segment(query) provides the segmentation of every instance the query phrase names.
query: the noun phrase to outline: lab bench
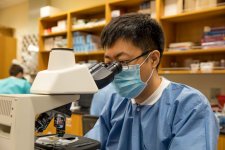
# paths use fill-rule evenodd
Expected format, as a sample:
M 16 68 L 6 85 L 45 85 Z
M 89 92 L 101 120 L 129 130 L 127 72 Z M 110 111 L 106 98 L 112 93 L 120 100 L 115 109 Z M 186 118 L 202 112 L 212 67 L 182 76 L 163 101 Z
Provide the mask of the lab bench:
M 225 134 L 220 134 L 218 142 L 218 150 L 225 150 Z
M 86 133 L 83 133 L 84 129 L 83 128 L 83 116 L 88 116 L 88 111 L 84 110 L 79 110 L 81 111 L 77 111 L 72 114 L 71 118 L 67 118 L 66 121 L 66 134 L 70 134 L 75 135 L 82 136 Z M 218 150 L 225 150 L 225 134 L 223 134 L 221 133 L 219 137 L 218 144 Z M 54 126 L 54 120 L 52 120 L 47 128 L 43 133 L 44 134 L 55 134 L 56 132 L 56 130 Z M 94 124 L 90 125 L 93 126 L 93 125 Z

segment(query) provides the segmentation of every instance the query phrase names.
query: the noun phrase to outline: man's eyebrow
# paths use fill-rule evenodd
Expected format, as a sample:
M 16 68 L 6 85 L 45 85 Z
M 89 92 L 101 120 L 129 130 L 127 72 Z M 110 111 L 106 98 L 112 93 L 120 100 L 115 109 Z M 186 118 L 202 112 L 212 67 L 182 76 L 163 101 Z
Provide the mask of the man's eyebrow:
M 123 55 L 127 55 L 127 54 L 123 52 L 119 52 L 119 53 L 115 55 L 115 59 L 117 59 Z M 104 55 L 104 59 L 105 58 L 113 60 L 112 59 L 110 56 L 106 55 Z

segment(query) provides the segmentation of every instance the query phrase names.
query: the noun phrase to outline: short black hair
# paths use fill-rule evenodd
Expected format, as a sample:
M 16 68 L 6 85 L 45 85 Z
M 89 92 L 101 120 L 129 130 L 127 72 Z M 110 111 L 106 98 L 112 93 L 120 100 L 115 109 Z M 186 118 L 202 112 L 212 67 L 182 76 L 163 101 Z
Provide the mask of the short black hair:
M 20 65 L 14 64 L 12 65 L 11 66 L 9 72 L 10 76 L 16 76 L 20 73 L 23 73 L 23 69 Z
M 144 51 L 149 50 L 157 50 L 161 53 L 160 54 L 161 57 L 164 49 L 164 35 L 163 31 L 161 27 L 157 22 L 157 21 L 151 18 L 149 14 L 133 13 L 129 13 L 113 19 L 111 21 L 103 30 L 101 34 L 101 45 L 103 49 L 109 48 L 113 46 L 118 39 L 121 39 L 132 42 L 133 45 L 139 48 Z

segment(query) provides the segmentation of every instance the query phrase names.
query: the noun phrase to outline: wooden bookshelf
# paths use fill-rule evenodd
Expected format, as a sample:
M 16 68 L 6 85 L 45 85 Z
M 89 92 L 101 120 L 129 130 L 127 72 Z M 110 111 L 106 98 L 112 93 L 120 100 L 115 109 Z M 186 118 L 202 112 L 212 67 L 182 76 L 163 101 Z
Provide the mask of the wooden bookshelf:
M 212 61 L 219 63 L 223 59 L 225 59 L 225 48 L 223 47 L 203 49 L 195 49 L 176 51 L 168 51 L 169 44 L 179 42 L 187 42 L 200 43 L 204 32 L 204 27 L 207 26 L 212 27 L 216 27 L 225 26 L 225 20 L 224 22 L 225 14 L 225 5 L 189 11 L 174 15 L 164 16 L 164 5 L 165 5 L 164 1 L 158 1 L 157 5 L 160 10 L 158 12 L 159 20 L 158 20 L 161 24 L 164 30 L 166 43 L 165 44 L 165 49 L 161 63 L 160 68 L 173 68 L 170 70 L 160 70 L 159 72 L 162 74 L 199 74 L 197 75 L 204 74 L 225 74 L 225 70 L 214 70 L 211 72 L 206 73 L 201 71 L 193 72 L 189 70 L 173 70 L 174 63 L 176 67 L 187 67 L 188 61 L 197 61 L 201 62 Z
M 80 32 L 101 32 L 101 31 L 105 26 L 107 24 L 102 24 L 98 25 L 84 27 L 74 28 L 73 27 L 72 32 L 82 31 Z
M 41 37 L 46 37 L 59 36 L 66 36 L 67 32 L 68 31 L 63 31 L 59 32 L 55 32 L 47 34 L 41 35 Z
M 75 56 L 80 56 L 93 55 L 104 55 L 105 51 L 103 50 L 95 50 L 97 51 L 85 52 L 75 52 Z
M 199 10 L 195 10 L 188 12 L 181 13 L 176 15 L 166 16 L 162 16 L 160 19 L 163 21 L 180 22 L 183 21 L 188 21 L 193 20 L 206 18 L 220 15 L 224 16 L 225 14 L 225 6 L 216 6 L 218 7 L 207 8 Z
M 158 73 L 162 75 L 165 74 L 180 74 L 178 75 L 187 74 L 225 74 L 225 70 L 213 70 L 209 72 L 204 72 L 200 71 L 194 72 L 190 70 L 182 70 L 176 71 L 172 70 L 168 70 L 164 71 L 166 70 L 161 70 L 159 69 Z
M 68 12 L 63 12 L 65 13 L 59 13 L 53 16 L 43 17 L 45 18 L 40 18 L 40 21 L 45 21 L 49 22 L 61 20 L 66 18 L 68 14 L 66 13 Z
M 166 51 L 167 48 L 170 43 L 190 41 L 191 42 L 199 42 L 203 34 L 203 30 L 204 26 L 225 26 L 224 18 L 225 16 L 225 6 L 220 6 L 186 12 L 175 15 L 167 16 L 163 16 L 165 1 L 156 0 L 156 18 L 161 24 L 164 30 L 165 34 L 166 41 L 164 55 L 160 67 L 165 68 L 169 68 L 170 61 L 177 60 L 182 68 L 184 59 L 190 59 L 190 58 L 202 60 L 208 60 L 217 61 L 225 57 L 225 48 L 196 49 L 192 49 L 183 51 Z M 111 19 L 111 11 L 119 9 L 125 10 L 125 13 L 138 12 L 139 6 L 144 0 L 106 0 L 105 4 L 70 11 L 52 16 L 40 19 L 39 22 L 39 32 L 40 38 L 39 44 L 40 52 L 39 59 L 40 61 L 39 66 L 40 70 L 46 69 L 46 65 L 44 63 L 48 62 L 49 51 L 44 50 L 44 39 L 48 37 L 63 36 L 67 38 L 67 44 L 68 48 L 73 48 L 73 32 L 85 32 L 94 34 L 99 35 L 104 27 Z M 106 24 L 89 27 L 73 28 L 73 18 L 75 17 L 79 19 L 105 18 Z M 97 50 L 89 53 L 84 52 L 80 53 L 75 53 L 76 61 L 86 61 L 96 59 L 99 61 L 104 61 L 104 50 Z M 62 32 L 57 33 L 53 33 L 46 35 L 42 34 L 45 28 L 53 26 L 58 20 L 62 20 L 67 19 L 67 30 Z M 167 74 L 204 74 L 201 72 L 192 72 L 187 70 L 181 71 L 182 70 L 176 71 L 172 70 L 170 71 L 160 71 L 160 73 Z M 224 74 L 225 72 L 222 70 L 216 70 L 206 74 Z
M 121 7 L 134 7 L 135 6 L 136 7 L 142 2 L 144 1 L 142 0 L 108 0 L 108 4 Z
M 165 51 L 163 55 L 167 56 L 180 55 L 190 55 L 199 54 L 203 54 L 218 53 L 225 53 L 225 48 L 211 48 L 207 49 L 192 49 L 188 50 L 172 51 Z
M 39 21 L 39 48 L 38 61 L 39 63 L 38 68 L 39 70 L 43 70 L 47 68 L 48 61 L 49 55 L 50 50 L 46 50 L 45 47 L 45 42 L 44 44 L 45 39 L 51 37 L 62 36 L 67 37 L 67 33 L 69 29 L 69 27 L 67 24 L 66 30 L 64 31 L 59 32 L 55 32 L 47 34 L 44 33 L 44 30 L 52 27 L 57 25 L 57 21 L 64 20 L 66 20 L 68 24 L 68 12 L 62 12 L 64 13 L 59 13 L 53 16 L 46 17 L 44 18 L 40 18 Z M 69 48 L 68 42 L 67 45 Z
M 96 25 L 89 27 L 73 28 L 73 18 L 82 19 L 97 19 L 106 18 L 105 15 L 106 4 L 101 4 L 103 5 L 97 5 L 95 6 L 82 9 L 73 10 L 48 17 L 39 19 L 39 50 L 40 48 L 39 57 L 39 70 L 42 70 L 47 68 L 48 59 L 50 52 L 50 50 L 46 50 L 44 47 L 45 43 L 45 38 L 51 37 L 62 36 L 66 38 L 67 40 L 67 47 L 69 48 L 73 48 L 73 32 L 85 32 L 93 34 L 99 35 L 106 24 L 104 23 Z M 89 52 L 75 53 L 75 57 L 77 62 L 82 61 L 88 62 L 88 60 L 94 60 L 103 61 L 104 55 L 104 51 L 102 50 L 94 50 L 96 51 Z M 66 20 L 67 22 L 67 26 L 66 31 L 51 33 L 47 34 L 44 34 L 44 30 L 50 27 L 57 25 L 57 21 L 59 21 L 60 20 Z

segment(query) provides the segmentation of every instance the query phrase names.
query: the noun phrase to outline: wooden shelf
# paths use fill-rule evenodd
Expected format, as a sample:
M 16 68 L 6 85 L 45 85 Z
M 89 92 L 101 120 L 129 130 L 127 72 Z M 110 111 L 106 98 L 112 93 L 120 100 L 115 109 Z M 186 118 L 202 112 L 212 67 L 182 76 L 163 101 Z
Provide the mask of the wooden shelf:
M 72 16 L 76 16 L 77 14 L 80 15 L 89 15 L 97 13 L 100 13 L 105 11 L 105 5 L 101 5 L 103 4 L 99 5 L 98 5 L 90 7 L 84 9 L 84 8 L 77 9 L 73 11 L 70 12 Z
M 73 53 L 77 56 L 81 56 L 94 55 L 104 55 L 105 51 L 103 50 L 94 50 L 96 51 L 86 52 L 75 52 Z M 40 51 L 40 53 L 45 54 L 47 54 L 51 52 L 51 50 L 43 50 L 45 51 Z
M 184 70 L 180 71 L 182 70 L 177 71 L 171 70 L 172 71 L 168 70 L 163 71 L 165 70 L 160 70 L 159 68 L 159 74 L 225 74 L 225 70 L 214 70 L 210 72 L 200 72 L 202 71 L 193 72 L 189 70 Z
M 187 12 L 182 13 L 177 15 L 165 16 L 161 17 L 160 19 L 163 21 L 180 22 L 194 20 L 199 19 L 206 18 L 219 15 L 224 15 L 225 13 L 225 6 L 220 6 L 216 7 L 210 8 L 198 10 Z
M 75 52 L 75 56 L 80 56 L 93 55 L 104 55 L 105 51 L 103 50 L 95 50 L 97 51 L 87 52 Z
M 67 13 L 60 13 L 58 14 L 57 14 L 53 16 L 46 17 L 42 18 L 40 18 L 40 21 L 44 21 L 49 22 L 56 21 L 64 19 L 67 19 Z
M 81 31 L 92 32 L 96 32 L 100 31 L 104 28 L 106 24 L 102 24 L 98 25 L 89 27 L 73 28 L 72 31 L 72 32 Z
M 66 36 L 67 32 L 65 31 L 61 31 L 63 32 L 58 32 L 52 33 L 45 35 L 40 35 L 43 37 L 47 37 L 56 36 L 60 36 L 61 35 Z
M 67 47 L 73 47 L 73 32 L 80 31 L 88 32 L 97 35 L 102 31 L 106 24 L 103 24 L 91 27 L 73 28 L 72 26 L 73 18 L 82 19 L 100 19 L 105 18 L 107 23 L 112 19 L 111 14 L 112 10 L 123 9 L 127 12 L 134 12 L 139 10 L 139 6 L 144 0 L 107 0 L 104 4 L 83 8 L 81 8 L 52 16 L 44 18 L 39 19 L 39 32 L 41 35 L 39 40 L 40 54 L 42 54 L 39 59 L 41 63 L 39 64 L 40 68 L 46 67 L 47 62 L 50 51 L 44 49 L 45 38 L 49 37 L 60 36 L 66 36 L 67 40 Z M 187 41 L 198 42 L 202 39 L 203 31 L 204 26 L 217 27 L 224 25 L 225 6 L 221 6 L 186 12 L 179 14 L 171 16 L 163 16 L 164 2 L 160 0 L 156 0 L 156 19 L 161 23 L 165 33 L 165 37 L 167 42 L 166 45 L 170 43 Z M 225 48 L 211 48 L 209 49 L 193 49 L 182 51 L 164 51 L 165 60 L 164 58 L 161 63 L 165 66 L 175 59 L 178 63 L 182 64 L 186 58 L 191 58 L 195 60 L 206 61 L 204 60 L 213 61 L 219 61 L 224 58 L 225 52 Z M 87 61 L 90 59 L 103 60 L 104 50 L 97 50 L 90 52 L 81 52 L 75 53 L 77 60 L 82 61 Z M 68 25 L 67 30 L 62 32 L 52 33 L 47 35 L 43 35 L 45 29 L 49 28 L 56 25 L 58 20 L 66 20 Z M 159 73 L 166 74 L 225 74 L 225 70 L 215 70 L 210 73 L 206 73 L 198 72 L 194 73 L 188 70 L 169 70 L 160 70 Z
M 42 50 L 44 51 L 40 51 L 40 53 L 50 53 L 52 51 L 50 50 Z
M 198 54 L 202 54 L 217 53 L 223 53 L 225 52 L 225 48 L 212 48 L 208 49 L 192 49 L 188 50 L 174 51 L 166 51 L 162 54 L 167 56 L 178 55 L 189 55 Z
M 120 6 L 125 7 L 136 6 L 143 2 L 143 0 L 108 0 L 109 4 L 115 6 Z

